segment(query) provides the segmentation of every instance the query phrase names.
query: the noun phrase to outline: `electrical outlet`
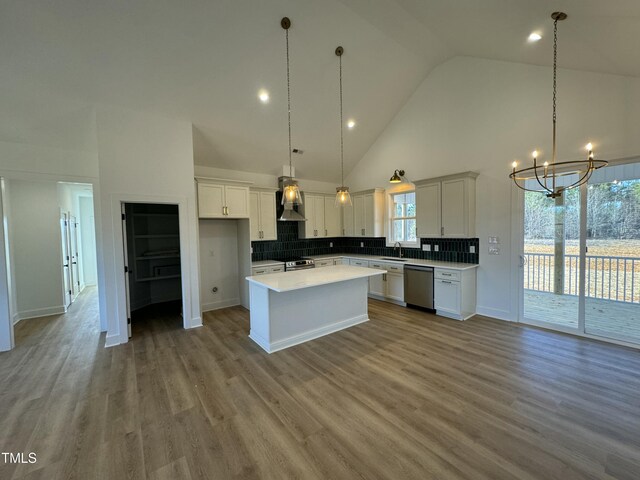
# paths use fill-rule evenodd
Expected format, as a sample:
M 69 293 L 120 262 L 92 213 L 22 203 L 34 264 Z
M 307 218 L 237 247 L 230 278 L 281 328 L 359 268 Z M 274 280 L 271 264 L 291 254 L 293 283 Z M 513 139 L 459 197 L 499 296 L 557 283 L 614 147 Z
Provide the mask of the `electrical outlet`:
M 434 251 L 437 252 L 439 251 L 439 245 L 434 245 Z
M 476 249 L 475 246 L 471 245 L 469 248 L 469 253 L 473 254 L 476 253 Z
M 253 247 L 250 247 L 250 253 L 253 254 Z
M 330 248 L 333 248 L 333 242 L 330 242 L 329 245 Z
M 430 252 L 431 250 L 431 245 L 429 244 L 423 244 L 422 246 L 422 250 L 425 251 Z
M 361 242 L 360 245 L 361 248 L 364 248 L 364 242 Z

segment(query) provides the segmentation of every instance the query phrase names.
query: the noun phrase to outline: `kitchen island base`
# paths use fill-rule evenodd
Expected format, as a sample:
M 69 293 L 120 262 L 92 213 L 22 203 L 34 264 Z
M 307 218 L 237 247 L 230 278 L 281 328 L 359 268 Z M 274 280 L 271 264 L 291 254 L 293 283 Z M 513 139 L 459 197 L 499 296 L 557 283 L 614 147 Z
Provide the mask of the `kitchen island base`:
M 364 322 L 369 321 L 367 300 L 368 284 L 368 276 L 364 276 L 304 288 L 279 291 L 257 282 L 250 282 L 250 332 L 249 337 L 269 354 Z M 329 267 L 333 268 L 367 270 L 356 267 Z M 287 274 L 273 274 L 276 275 L 292 275 L 298 271 Z

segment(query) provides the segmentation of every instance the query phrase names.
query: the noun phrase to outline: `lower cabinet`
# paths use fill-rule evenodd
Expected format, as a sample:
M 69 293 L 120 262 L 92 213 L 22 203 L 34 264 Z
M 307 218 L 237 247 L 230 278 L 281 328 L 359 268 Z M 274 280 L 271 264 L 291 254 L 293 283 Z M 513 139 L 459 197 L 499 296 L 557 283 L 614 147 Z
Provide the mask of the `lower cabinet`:
M 369 261 L 369 267 L 372 268 L 385 270 L 388 272 L 380 276 L 370 277 L 369 282 L 369 294 L 378 298 L 386 300 L 390 300 L 396 303 L 404 303 L 404 279 L 403 266 L 392 263 L 373 261 Z
M 458 320 L 466 320 L 475 314 L 476 302 L 476 269 L 460 270 L 434 269 L 434 304 L 437 314 Z
M 252 275 L 254 276 L 267 274 L 274 273 L 285 272 L 284 262 L 283 264 L 265 266 L 263 267 L 252 267 Z

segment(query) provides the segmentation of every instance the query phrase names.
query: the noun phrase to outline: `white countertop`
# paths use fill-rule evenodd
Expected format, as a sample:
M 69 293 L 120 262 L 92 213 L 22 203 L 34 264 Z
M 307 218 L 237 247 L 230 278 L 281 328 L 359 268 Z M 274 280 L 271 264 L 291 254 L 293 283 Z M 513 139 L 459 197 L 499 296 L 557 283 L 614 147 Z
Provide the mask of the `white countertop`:
M 277 273 L 245 277 L 251 283 L 262 286 L 277 292 L 284 292 L 296 290 L 345 281 L 385 274 L 386 270 L 344 265 L 338 265 L 319 268 Z
M 277 266 L 284 265 L 285 262 L 281 261 L 271 260 L 264 260 L 262 261 L 253 261 L 252 264 L 252 268 L 259 267 L 273 266 Z
M 361 259 L 371 261 L 379 261 L 407 265 L 430 266 L 436 268 L 442 268 L 456 270 L 467 270 L 476 268 L 480 265 L 475 264 L 451 262 L 421 259 L 407 258 L 403 258 L 407 261 L 398 261 L 398 259 L 390 259 L 387 257 L 359 254 L 340 254 L 336 255 L 328 254 L 329 255 L 310 256 L 305 258 L 317 259 L 330 258 L 348 258 Z

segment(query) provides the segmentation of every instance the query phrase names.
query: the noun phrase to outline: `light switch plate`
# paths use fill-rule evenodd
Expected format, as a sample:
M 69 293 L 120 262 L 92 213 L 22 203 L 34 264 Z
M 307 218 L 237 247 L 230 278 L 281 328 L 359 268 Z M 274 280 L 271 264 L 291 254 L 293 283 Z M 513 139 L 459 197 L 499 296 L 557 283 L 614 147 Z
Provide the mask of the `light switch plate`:
M 439 245 L 434 245 L 434 251 L 437 252 L 439 251 Z
M 499 244 L 500 242 L 500 238 L 496 236 L 490 236 L 488 239 L 488 243 L 491 244 Z
M 500 248 L 498 247 L 489 247 L 489 255 L 500 255 Z
M 431 251 L 431 245 L 429 244 L 423 244 L 422 246 L 422 250 L 427 252 Z
M 250 253 L 253 254 L 253 247 L 250 247 Z
M 471 245 L 469 248 L 469 252 L 473 254 L 476 253 L 476 249 L 475 246 Z

